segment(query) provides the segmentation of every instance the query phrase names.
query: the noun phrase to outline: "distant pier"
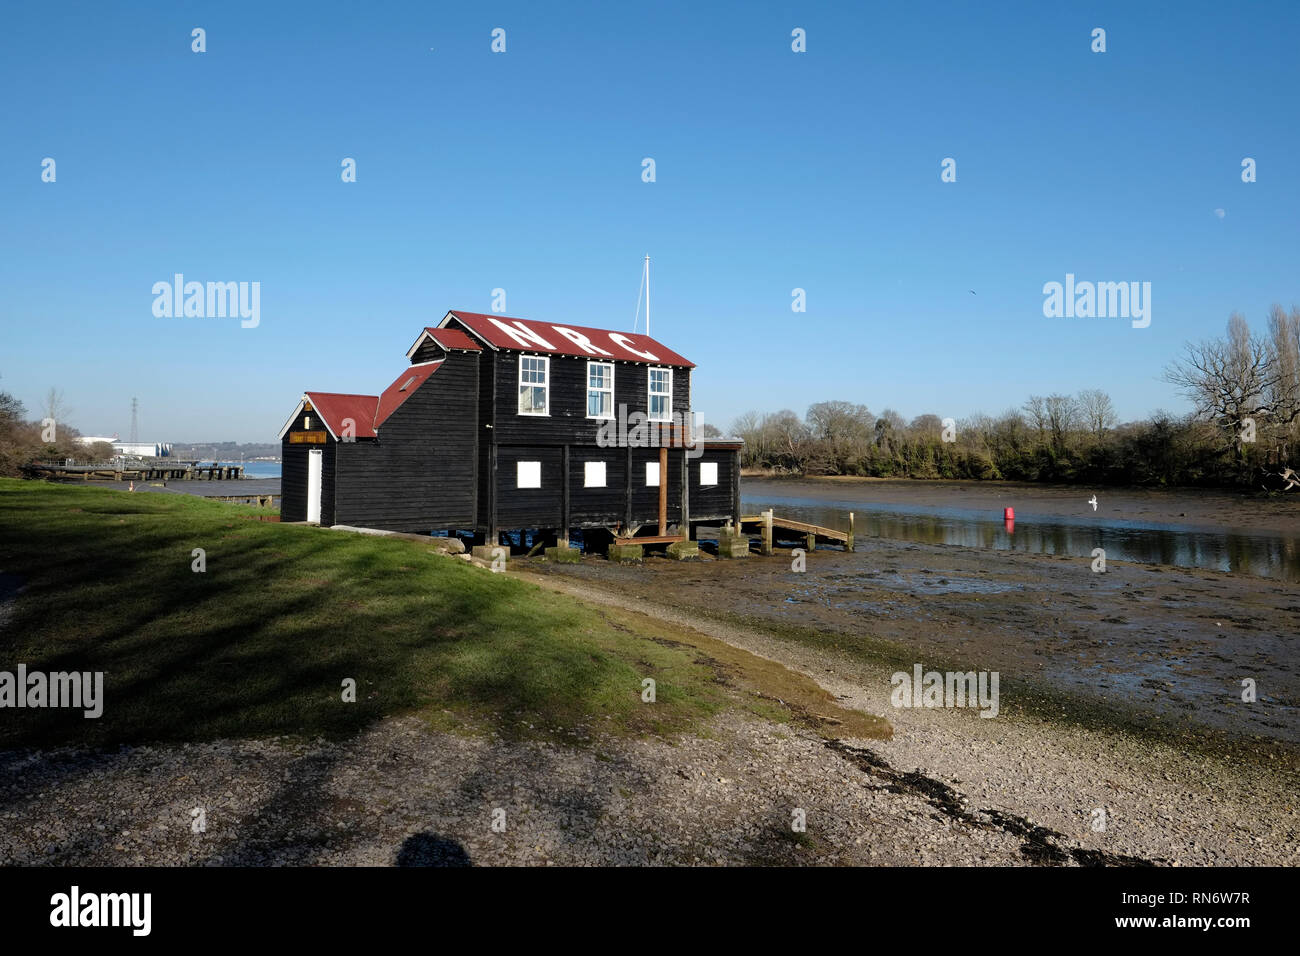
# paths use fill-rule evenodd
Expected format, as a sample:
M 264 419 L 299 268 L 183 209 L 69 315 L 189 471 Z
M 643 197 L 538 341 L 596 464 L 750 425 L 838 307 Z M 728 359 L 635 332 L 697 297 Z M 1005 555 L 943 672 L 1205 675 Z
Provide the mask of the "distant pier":
M 60 462 L 34 462 L 23 469 L 32 477 L 56 480 L 110 481 L 227 480 L 244 480 L 244 465 L 201 464 L 197 461 L 184 461 L 158 459 L 130 464 L 68 464 Z

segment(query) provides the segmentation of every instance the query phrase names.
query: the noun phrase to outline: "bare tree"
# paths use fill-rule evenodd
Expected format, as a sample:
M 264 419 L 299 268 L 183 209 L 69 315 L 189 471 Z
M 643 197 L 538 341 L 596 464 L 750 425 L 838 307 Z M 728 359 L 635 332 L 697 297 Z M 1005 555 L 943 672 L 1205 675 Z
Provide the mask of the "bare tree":
M 1270 406 L 1270 430 L 1275 441 L 1279 466 L 1286 464 L 1290 444 L 1297 439 L 1300 428 L 1300 309 L 1293 307 L 1289 315 L 1277 304 L 1270 311 L 1268 348 L 1270 368 L 1266 397 Z
M 0 392 L 0 425 L 15 427 L 24 423 L 26 416 L 26 410 L 24 404 L 14 396 L 7 392 Z
M 797 469 L 802 466 L 805 446 L 809 437 L 808 428 L 792 410 L 786 409 L 764 417 L 762 428 L 764 442 L 769 454 L 775 457 L 782 468 Z
M 1053 449 L 1059 454 L 1065 452 L 1067 434 L 1077 427 L 1079 419 L 1079 406 L 1072 397 L 1057 393 L 1047 396 L 1031 396 L 1023 407 L 1037 431 L 1041 441 L 1049 441 Z
M 1087 389 L 1079 392 L 1077 398 L 1079 413 L 1084 426 L 1098 439 L 1108 430 L 1117 424 L 1118 420 L 1109 395 L 1100 389 Z
M 1229 319 L 1226 339 L 1204 341 L 1199 344 L 1186 343 L 1183 357 L 1172 362 L 1165 370 L 1164 379 L 1180 388 L 1192 403 L 1198 418 L 1213 423 L 1223 432 L 1229 445 L 1235 449 L 1239 463 L 1244 459 L 1243 438 L 1245 421 L 1267 418 L 1274 407 L 1275 397 L 1269 398 L 1274 386 L 1269 344 L 1252 335 L 1246 320 L 1235 312 Z
M 742 455 L 745 464 L 751 465 L 760 463 L 765 455 L 762 440 L 762 416 L 756 411 L 749 411 L 736 418 L 732 425 L 732 433 L 744 440 L 745 446 Z
M 815 404 L 809 408 L 807 415 L 807 423 L 815 438 L 833 441 L 851 440 L 865 437 L 870 433 L 873 422 L 869 409 L 865 406 L 841 401 L 829 401 Z
M 923 435 L 940 433 L 943 427 L 941 417 L 931 413 L 927 413 L 914 417 L 908 429 L 914 433 Z
M 1053 446 L 1059 455 L 1067 450 L 1067 436 L 1077 428 L 1079 420 L 1079 409 L 1074 397 L 1054 393 L 1045 399 Z
M 58 425 L 63 425 L 70 416 L 73 410 L 65 401 L 63 391 L 51 385 L 46 395 L 43 405 L 44 417 L 54 420 Z
M 806 418 L 807 424 L 813 437 L 821 441 L 838 473 L 846 473 L 850 461 L 863 455 L 873 436 L 874 419 L 866 406 L 840 401 L 830 401 L 816 404 L 809 408 Z
M 977 447 L 986 449 L 991 447 L 996 426 L 993 418 L 982 411 L 977 411 L 966 418 L 958 421 L 958 431 L 959 441 L 963 441 L 973 447 Z
M 741 415 L 734 420 L 732 426 L 732 432 L 738 436 L 744 436 L 756 432 L 761 422 L 761 415 L 756 411 L 751 410 Z
M 1027 415 L 1030 422 L 1037 431 L 1040 439 L 1045 441 L 1048 430 L 1048 415 L 1046 405 L 1046 400 L 1043 396 L 1031 395 L 1022 407 Z
M 0 391 L 0 476 L 19 476 L 21 465 L 35 457 L 38 449 L 37 441 L 38 431 L 26 421 L 27 412 L 22 402 L 10 393 Z

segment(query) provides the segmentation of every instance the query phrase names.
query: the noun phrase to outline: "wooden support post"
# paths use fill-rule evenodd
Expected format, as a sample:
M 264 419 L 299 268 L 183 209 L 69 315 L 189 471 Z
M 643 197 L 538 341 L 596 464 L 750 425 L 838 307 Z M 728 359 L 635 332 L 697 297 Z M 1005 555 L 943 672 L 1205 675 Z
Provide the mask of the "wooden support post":
M 494 437 L 490 446 L 489 461 L 489 483 L 488 487 L 489 501 L 488 527 L 485 538 L 485 545 L 495 545 L 499 543 L 498 504 L 497 484 L 498 476 L 498 446 Z
M 849 528 L 845 545 L 845 550 L 849 552 L 854 550 L 855 533 L 854 530 L 854 513 L 849 512 Z
M 774 553 L 773 524 L 773 510 L 769 509 L 761 513 L 763 518 L 761 553 L 764 555 L 771 555 Z
M 741 506 L 740 477 L 740 460 L 739 453 L 729 456 L 729 460 L 732 465 L 732 504 L 733 518 L 739 531 L 742 517 Z
M 658 514 L 659 536 L 667 535 L 667 508 L 668 450 L 666 446 L 661 446 L 659 450 L 659 503 Z
M 571 513 L 570 484 L 570 445 L 564 444 L 562 451 L 562 469 L 563 473 L 561 519 L 561 526 L 558 530 L 557 537 L 557 546 L 567 548 L 569 543 L 569 532 Z
M 681 459 L 681 488 L 680 529 L 687 541 L 692 540 L 692 536 L 689 515 L 689 480 L 690 460 L 688 450 L 683 449 Z
M 633 523 L 633 479 L 632 475 L 633 463 L 632 447 L 629 443 L 625 449 L 625 488 L 624 527 L 630 529 Z
M 816 534 L 813 532 L 809 532 L 806 537 L 806 551 L 810 553 L 816 550 Z

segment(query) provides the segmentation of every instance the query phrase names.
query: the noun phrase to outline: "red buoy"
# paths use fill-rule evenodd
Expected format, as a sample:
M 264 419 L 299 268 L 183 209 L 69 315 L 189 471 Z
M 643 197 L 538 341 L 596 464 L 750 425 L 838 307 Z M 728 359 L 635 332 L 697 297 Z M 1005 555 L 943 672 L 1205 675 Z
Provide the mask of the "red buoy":
M 1006 507 L 1004 510 L 1004 519 L 1013 521 L 1015 517 L 1014 508 L 1010 507 Z

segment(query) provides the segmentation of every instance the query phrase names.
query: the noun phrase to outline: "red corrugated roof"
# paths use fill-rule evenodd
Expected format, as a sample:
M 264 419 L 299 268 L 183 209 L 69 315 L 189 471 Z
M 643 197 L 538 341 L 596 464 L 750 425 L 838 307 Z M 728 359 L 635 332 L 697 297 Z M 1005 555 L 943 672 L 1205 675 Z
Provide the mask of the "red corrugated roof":
M 430 335 L 438 345 L 445 349 L 455 349 L 481 351 L 481 346 L 468 335 L 459 329 L 447 328 L 443 329 L 433 328 L 426 328 L 425 332 Z
M 379 428 L 396 409 L 438 369 L 440 362 L 432 362 L 424 364 L 409 366 L 398 377 L 379 397 L 375 414 L 375 428 Z
M 344 431 L 344 419 L 352 419 L 354 425 L 352 436 L 358 438 L 375 438 L 374 419 L 377 397 L 364 395 L 329 393 L 308 391 L 305 396 L 336 438 L 342 438 Z
M 453 310 L 434 331 L 441 334 L 447 331 L 446 324 L 455 318 L 475 335 L 495 348 L 516 351 L 559 354 L 590 358 L 606 358 L 649 365 L 664 365 L 693 368 L 693 363 L 648 336 L 607 330 Z
M 694 364 L 649 336 L 478 313 L 450 311 L 440 327 L 423 330 L 441 347 L 450 350 L 482 351 L 472 335 L 498 349 L 566 355 L 631 362 L 646 365 L 663 365 L 692 368 Z M 378 428 L 438 369 L 439 361 L 410 366 L 379 396 L 306 391 L 307 399 L 336 438 L 343 438 L 345 419 L 352 419 L 354 438 L 375 438 Z M 461 324 L 465 329 L 446 326 L 453 320 Z

